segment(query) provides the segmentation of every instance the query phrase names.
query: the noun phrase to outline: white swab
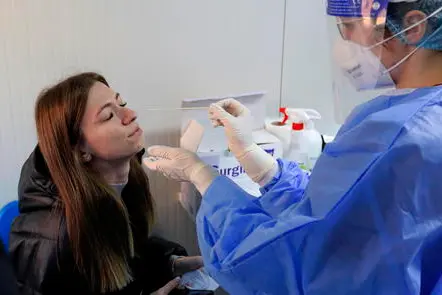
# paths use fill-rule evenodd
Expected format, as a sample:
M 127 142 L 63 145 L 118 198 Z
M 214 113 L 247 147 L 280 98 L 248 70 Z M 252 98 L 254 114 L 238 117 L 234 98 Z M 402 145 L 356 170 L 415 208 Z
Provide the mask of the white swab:
M 144 110 L 151 111 L 165 111 L 182 110 L 202 110 L 210 108 L 208 107 L 180 107 L 176 108 L 148 108 Z

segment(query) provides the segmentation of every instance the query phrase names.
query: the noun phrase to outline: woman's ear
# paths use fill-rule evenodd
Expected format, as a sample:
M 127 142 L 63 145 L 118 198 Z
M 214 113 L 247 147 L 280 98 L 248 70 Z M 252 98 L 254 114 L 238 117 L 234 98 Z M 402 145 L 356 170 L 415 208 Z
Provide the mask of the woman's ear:
M 81 139 L 78 148 L 81 160 L 84 163 L 90 162 L 92 159 L 92 155 L 90 151 L 90 149 L 87 143 L 84 139 Z
M 427 15 L 419 10 L 414 10 L 409 12 L 404 16 L 403 23 L 403 30 L 407 30 L 404 35 L 408 44 L 415 45 L 419 43 L 425 36 L 427 29 L 427 21 L 425 21 Z M 411 28 L 408 31 L 407 28 Z

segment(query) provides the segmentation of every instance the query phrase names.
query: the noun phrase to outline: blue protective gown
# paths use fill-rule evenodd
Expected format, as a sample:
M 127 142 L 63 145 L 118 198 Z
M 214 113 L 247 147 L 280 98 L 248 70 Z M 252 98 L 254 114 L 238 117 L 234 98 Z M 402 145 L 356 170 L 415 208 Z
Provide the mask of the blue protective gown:
M 198 239 L 206 267 L 212 276 L 231 294 L 303 294 L 307 295 L 340 294 L 375 295 L 410 294 L 442 294 L 442 229 L 442 87 L 430 87 L 379 97 L 357 108 L 342 127 L 333 142 L 327 146 L 310 176 L 293 163 L 279 160 L 279 172 L 270 183 L 261 189 L 263 195 L 257 199 L 246 193 L 226 177 L 218 176 L 205 193 L 197 218 Z

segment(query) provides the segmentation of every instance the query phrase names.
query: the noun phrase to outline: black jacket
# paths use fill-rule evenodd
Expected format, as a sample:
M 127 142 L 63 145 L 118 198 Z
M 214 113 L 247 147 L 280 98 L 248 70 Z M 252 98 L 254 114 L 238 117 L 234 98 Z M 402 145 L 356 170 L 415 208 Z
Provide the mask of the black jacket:
M 22 167 L 18 190 L 20 216 L 13 222 L 10 238 L 10 243 L 9 247 L 14 268 L 16 273 L 18 286 L 22 295 L 66 295 L 70 294 L 83 295 L 95 294 L 89 291 L 85 281 L 75 268 L 72 252 L 70 248 L 63 216 L 53 209 L 60 203 L 56 188 L 52 180 L 38 145 Z M 151 237 L 141 242 L 135 238 L 135 248 L 142 249 L 137 257 L 131 261 L 131 268 L 135 280 L 121 291 L 108 294 L 129 295 L 139 295 L 142 289 L 144 294 L 149 294 L 163 286 L 173 278 L 169 261 L 170 255 L 186 255 L 186 250 L 179 245 L 159 238 Z M 122 192 L 123 200 L 126 204 L 131 195 L 140 192 L 130 180 Z
M 10 263 L 9 258 L 6 253 L 3 247 L 3 243 L 0 239 L 0 286 L 1 294 L 4 295 L 19 295 L 18 290 L 16 285 L 12 267 Z

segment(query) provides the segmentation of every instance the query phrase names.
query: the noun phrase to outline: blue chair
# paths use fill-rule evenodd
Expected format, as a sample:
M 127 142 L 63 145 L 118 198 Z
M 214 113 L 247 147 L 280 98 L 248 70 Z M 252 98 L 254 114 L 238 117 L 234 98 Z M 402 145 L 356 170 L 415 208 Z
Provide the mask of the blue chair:
M 14 220 L 19 214 L 18 200 L 17 202 L 16 200 L 9 203 L 3 207 L 0 211 L 0 239 L 3 243 L 5 246 L 6 251 L 8 249 L 9 241 L 9 235 L 11 228 L 11 226 Z

